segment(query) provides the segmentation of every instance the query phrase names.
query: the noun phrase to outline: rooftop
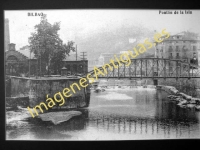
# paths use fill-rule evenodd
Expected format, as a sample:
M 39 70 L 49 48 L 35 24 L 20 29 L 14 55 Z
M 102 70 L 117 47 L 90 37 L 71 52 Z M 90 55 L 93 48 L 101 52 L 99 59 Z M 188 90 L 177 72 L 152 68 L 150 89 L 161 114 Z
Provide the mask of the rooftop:
M 186 32 L 182 32 L 178 33 L 174 35 L 170 35 L 170 37 L 164 41 L 200 41 L 200 39 L 198 35 L 192 33 Z
M 30 50 L 28 49 L 24 49 L 26 50 L 16 50 L 25 56 L 29 59 L 36 59 L 36 58 L 32 52 L 30 56 Z

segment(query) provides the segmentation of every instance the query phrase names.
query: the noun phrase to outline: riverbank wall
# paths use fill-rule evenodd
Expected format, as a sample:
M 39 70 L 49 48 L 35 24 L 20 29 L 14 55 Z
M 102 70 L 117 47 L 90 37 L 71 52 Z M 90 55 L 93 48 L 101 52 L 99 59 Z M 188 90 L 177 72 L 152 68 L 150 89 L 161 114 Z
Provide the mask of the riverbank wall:
M 36 106 L 34 105 L 38 105 L 41 102 L 45 102 L 48 94 L 48 98 L 53 98 L 54 94 L 59 92 L 63 93 L 62 92 L 64 88 L 68 88 L 71 84 L 76 83 L 78 84 L 79 80 L 79 78 L 61 78 L 63 77 L 57 78 L 43 78 L 37 79 L 33 78 L 17 77 L 13 76 L 11 77 L 10 78 L 10 89 L 6 89 L 8 90 L 6 92 L 10 90 L 10 96 L 6 98 L 6 103 L 8 107 L 8 105 L 12 105 L 15 107 L 22 104 L 23 107 L 27 107 L 29 106 L 31 108 Z M 51 109 L 60 109 L 79 108 L 86 107 L 89 105 L 90 99 L 90 91 L 89 87 L 87 88 L 82 88 L 81 86 L 80 90 L 76 90 L 76 93 L 73 93 L 71 97 L 68 98 L 64 97 L 65 99 L 65 104 L 61 106 L 56 106 Z
M 172 101 L 176 101 L 178 106 L 182 107 L 183 108 L 194 108 L 196 110 L 200 110 L 200 98 L 196 98 L 183 93 L 178 91 L 175 87 L 171 86 L 159 85 L 155 88 L 157 88 L 157 90 L 163 90 L 169 94 L 168 99 Z
M 158 80 L 158 85 L 172 86 L 174 87 L 181 92 L 182 92 L 193 97 L 195 97 L 200 98 L 200 79 L 196 78 L 190 79 L 178 78 L 180 79 L 172 79 L 168 78 L 170 79 L 162 79 Z

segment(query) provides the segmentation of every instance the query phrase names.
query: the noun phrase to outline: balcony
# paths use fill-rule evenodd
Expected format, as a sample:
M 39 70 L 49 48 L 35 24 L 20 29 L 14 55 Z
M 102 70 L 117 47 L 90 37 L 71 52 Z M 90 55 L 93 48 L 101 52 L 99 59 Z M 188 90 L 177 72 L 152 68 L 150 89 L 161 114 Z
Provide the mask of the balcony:
M 169 59 L 173 59 L 173 56 L 169 56 Z
M 181 59 L 181 57 L 180 56 L 176 56 L 176 59 Z

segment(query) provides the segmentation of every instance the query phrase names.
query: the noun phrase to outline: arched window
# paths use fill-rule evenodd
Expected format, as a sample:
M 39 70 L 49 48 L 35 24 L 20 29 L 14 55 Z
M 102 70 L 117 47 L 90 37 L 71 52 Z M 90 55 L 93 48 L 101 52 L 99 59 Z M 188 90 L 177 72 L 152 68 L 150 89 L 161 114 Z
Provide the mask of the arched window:
M 7 61 L 18 61 L 17 57 L 12 55 L 10 56 L 8 56 Z

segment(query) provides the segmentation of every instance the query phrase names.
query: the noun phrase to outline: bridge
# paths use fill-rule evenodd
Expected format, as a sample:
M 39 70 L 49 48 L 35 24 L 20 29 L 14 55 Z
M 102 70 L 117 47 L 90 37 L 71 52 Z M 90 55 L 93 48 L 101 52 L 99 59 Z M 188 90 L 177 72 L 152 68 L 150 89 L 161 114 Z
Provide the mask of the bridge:
M 134 79 L 141 78 L 139 79 L 146 78 L 155 79 L 164 78 L 162 79 L 171 78 L 177 78 L 175 79 L 182 78 L 188 78 L 186 79 L 195 78 L 200 78 L 200 66 L 179 60 L 172 59 L 156 58 L 139 58 L 135 59 L 131 59 L 131 64 L 127 67 L 125 62 L 120 61 L 120 63 L 116 62 L 115 61 L 114 65 L 111 62 L 109 65 L 105 65 L 101 67 L 97 68 L 101 71 L 106 75 L 98 75 L 98 78 L 119 78 L 117 79 L 124 78 Z M 94 70 L 91 71 L 87 73 L 90 73 L 92 77 L 96 78 Z M 116 69 L 113 65 L 117 66 Z M 121 65 L 118 64 L 122 63 L 121 64 Z M 104 72 L 106 71 L 107 73 Z

